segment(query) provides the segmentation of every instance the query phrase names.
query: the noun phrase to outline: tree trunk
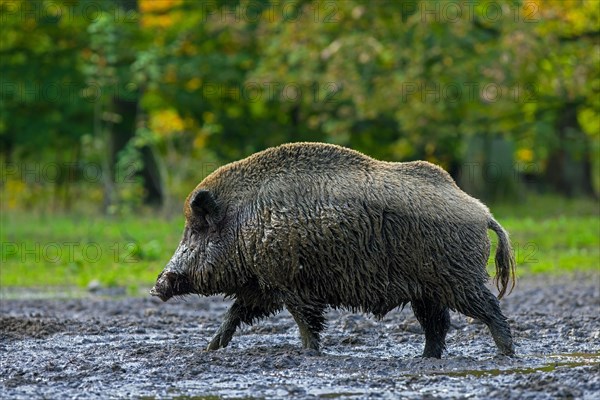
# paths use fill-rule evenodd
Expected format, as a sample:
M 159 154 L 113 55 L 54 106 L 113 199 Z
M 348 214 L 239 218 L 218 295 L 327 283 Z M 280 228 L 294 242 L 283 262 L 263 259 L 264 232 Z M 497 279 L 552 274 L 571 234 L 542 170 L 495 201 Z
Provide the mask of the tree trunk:
M 457 177 L 457 182 L 461 188 L 470 194 L 478 198 L 494 201 L 501 200 L 514 200 L 518 198 L 521 183 L 516 177 L 514 169 L 514 143 L 500 136 L 484 134 L 479 134 L 468 138 L 465 155 Z
M 135 135 L 137 118 L 139 96 L 136 96 L 134 100 L 130 101 L 126 99 L 114 97 L 113 102 L 113 108 L 116 114 L 121 115 L 121 121 L 114 124 L 111 132 L 113 144 L 111 158 L 111 165 L 116 165 L 119 153 Z M 142 178 L 145 196 L 143 203 L 158 206 L 162 205 L 163 199 L 163 191 L 161 183 L 159 169 L 154 154 L 147 145 L 139 149 L 142 158 L 143 168 L 136 175 Z M 113 168 L 113 173 L 116 169 L 117 168 Z
M 113 97 L 113 111 L 121 117 L 120 122 L 114 124 L 111 132 L 113 145 L 111 151 L 111 165 L 115 166 L 118 160 L 118 155 L 135 135 L 139 108 L 139 100 L 141 94 L 139 91 L 127 97 L 117 96 Z M 147 145 L 137 150 L 140 150 L 143 165 L 141 170 L 136 175 L 142 178 L 145 196 L 143 203 L 158 206 L 163 204 L 163 189 L 161 183 L 157 161 L 154 154 Z M 116 6 L 121 7 L 124 12 L 117 14 L 126 19 L 128 11 L 138 11 L 137 0 L 114 0 Z M 114 172 L 117 168 L 112 168 L 114 180 Z
M 555 129 L 557 137 L 557 142 L 548 159 L 545 174 L 545 179 L 552 189 L 560 193 L 571 197 L 581 195 L 596 197 L 592 182 L 592 166 L 589 139 L 581 127 L 577 118 L 577 114 L 579 103 L 573 102 L 566 102 L 557 114 L 557 119 L 555 123 Z

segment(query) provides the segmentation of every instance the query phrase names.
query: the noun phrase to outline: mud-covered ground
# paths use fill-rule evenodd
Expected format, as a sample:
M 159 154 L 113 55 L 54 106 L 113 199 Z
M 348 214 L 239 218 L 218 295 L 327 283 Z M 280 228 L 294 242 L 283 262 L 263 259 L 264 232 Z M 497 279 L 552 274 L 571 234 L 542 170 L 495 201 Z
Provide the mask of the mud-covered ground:
M 296 327 L 290 315 L 285 312 L 239 331 L 228 348 L 213 352 L 204 351 L 229 303 L 219 298 L 174 299 L 165 304 L 152 297 L 130 298 L 91 295 L 75 299 L 8 299 L 4 290 L 0 310 L 0 398 L 101 398 L 132 397 L 155 398 L 348 398 L 427 398 L 450 397 L 475 398 L 598 398 L 600 391 L 600 278 L 598 274 L 561 277 L 537 276 L 521 280 L 512 295 L 502 301 L 503 310 L 510 318 L 518 354 L 515 358 L 499 356 L 486 327 L 458 314 L 452 314 L 452 327 L 448 336 L 448 350 L 441 360 L 419 358 L 425 338 L 409 307 L 391 312 L 382 322 L 363 315 L 330 310 L 321 354 L 301 350 Z

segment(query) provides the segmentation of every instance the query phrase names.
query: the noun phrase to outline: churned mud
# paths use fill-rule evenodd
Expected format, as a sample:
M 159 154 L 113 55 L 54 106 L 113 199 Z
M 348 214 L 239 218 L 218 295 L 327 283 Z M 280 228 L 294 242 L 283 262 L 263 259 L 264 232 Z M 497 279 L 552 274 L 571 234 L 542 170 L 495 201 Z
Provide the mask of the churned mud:
M 448 350 L 441 360 L 420 359 L 424 338 L 409 306 L 392 312 L 381 321 L 363 315 L 331 310 L 328 315 L 329 326 L 323 337 L 323 351 L 319 354 L 301 349 L 296 327 L 290 315 L 284 312 L 238 332 L 229 347 L 215 352 L 204 351 L 229 303 L 220 298 L 198 298 L 174 299 L 165 304 L 149 296 L 138 298 L 119 298 L 95 295 L 66 299 L 8 299 L 4 290 L 0 310 L 0 398 L 113 398 L 117 397 L 158 398 L 371 398 L 436 398 L 449 397 L 472 398 L 597 398 L 600 391 L 600 277 L 597 273 L 583 276 L 558 277 L 538 276 L 523 279 L 512 294 L 501 303 L 513 329 L 518 356 L 513 358 L 498 356 L 486 326 L 457 314 L 452 315 L 452 327 L 448 336 Z

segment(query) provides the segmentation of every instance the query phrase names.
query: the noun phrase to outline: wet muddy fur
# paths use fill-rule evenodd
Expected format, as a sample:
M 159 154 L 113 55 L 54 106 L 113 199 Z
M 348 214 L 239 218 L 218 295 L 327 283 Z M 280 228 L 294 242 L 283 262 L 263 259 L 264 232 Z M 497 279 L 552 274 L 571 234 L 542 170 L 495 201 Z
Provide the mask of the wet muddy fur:
M 318 350 L 325 325 L 324 313 L 327 306 L 371 313 L 380 318 L 395 308 L 410 304 L 425 334 L 424 357 L 441 357 L 450 323 L 449 310 L 454 310 L 487 324 L 500 353 L 514 355 L 511 332 L 498 300 L 485 286 L 489 278 L 485 268 L 490 253 L 489 228 L 497 234 L 496 279 L 500 299 L 514 283 L 514 259 L 507 234 L 483 204 L 460 190 L 445 170 L 426 162 L 393 163 L 377 161 L 355 151 L 332 145 L 300 143 L 272 148 L 221 168 L 206 178 L 190 195 L 185 203 L 186 226 L 179 248 L 157 281 L 152 293 L 165 300 L 174 295 L 187 294 L 172 288 L 169 282 L 188 282 L 189 292 L 208 295 L 221 293 L 236 299 L 207 349 L 215 350 L 226 346 L 241 323 L 250 324 L 287 308 L 298 325 L 303 347 Z

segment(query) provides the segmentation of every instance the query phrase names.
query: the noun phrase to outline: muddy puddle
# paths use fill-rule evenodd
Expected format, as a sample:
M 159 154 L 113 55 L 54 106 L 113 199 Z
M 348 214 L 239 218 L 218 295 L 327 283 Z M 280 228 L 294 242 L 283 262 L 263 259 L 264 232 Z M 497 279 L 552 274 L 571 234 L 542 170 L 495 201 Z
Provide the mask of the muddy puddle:
M 588 274 L 568 277 L 538 276 L 521 280 L 514 293 L 501 302 L 513 329 L 518 357 L 499 356 L 486 327 L 461 315 L 453 314 L 447 351 L 441 360 L 420 359 L 424 337 L 409 307 L 391 312 L 381 322 L 363 315 L 340 311 L 328 312 L 328 328 L 323 337 L 323 351 L 319 354 L 301 349 L 297 329 L 290 315 L 284 312 L 238 332 L 228 348 L 206 353 L 205 348 L 230 303 L 217 297 L 176 299 L 165 303 L 150 297 L 129 297 L 85 294 L 70 298 L 49 298 L 45 296 L 15 296 L 4 291 L 0 305 L 0 398 L 176 398 L 180 399 L 263 398 L 488 398 L 542 399 L 547 398 L 597 398 L 600 391 L 600 276 Z

